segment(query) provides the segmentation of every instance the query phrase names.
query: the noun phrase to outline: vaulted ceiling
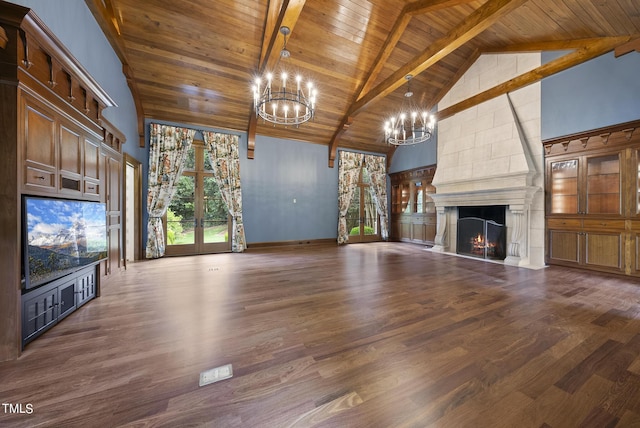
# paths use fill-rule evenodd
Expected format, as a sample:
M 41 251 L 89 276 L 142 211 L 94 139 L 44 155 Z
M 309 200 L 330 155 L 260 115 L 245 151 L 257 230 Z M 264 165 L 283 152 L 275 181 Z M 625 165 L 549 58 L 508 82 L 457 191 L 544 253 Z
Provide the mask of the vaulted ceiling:
M 401 106 L 406 87 L 405 74 L 415 75 L 411 85 L 415 101 L 433 107 L 480 54 L 488 52 L 566 50 L 567 54 L 548 64 L 438 113 L 441 119 L 490 98 L 516 89 L 612 50 L 620 55 L 640 48 L 640 3 L 635 0 L 216 0 L 85 0 L 122 61 L 138 109 L 140 129 L 145 118 L 248 132 L 249 156 L 253 156 L 255 134 L 306 141 L 327 146 L 330 166 L 338 147 L 385 153 L 390 150 L 383 137 L 382 121 Z M 252 109 L 251 84 L 259 73 L 276 65 L 284 37 L 277 31 L 283 24 L 292 29 L 286 43 L 292 57 L 280 62 L 313 80 L 319 91 L 317 112 L 314 120 L 295 128 L 270 125 L 256 119 Z

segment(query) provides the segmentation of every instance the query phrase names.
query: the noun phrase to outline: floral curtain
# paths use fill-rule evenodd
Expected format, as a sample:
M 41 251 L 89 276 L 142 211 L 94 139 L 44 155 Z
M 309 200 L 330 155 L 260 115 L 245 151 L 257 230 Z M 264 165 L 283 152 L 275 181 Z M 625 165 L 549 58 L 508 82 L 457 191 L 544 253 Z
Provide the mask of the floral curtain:
M 173 197 L 176 190 L 175 184 L 181 175 L 185 157 L 192 144 L 195 130 L 151 123 L 150 128 L 150 144 L 148 184 L 147 208 L 149 213 L 146 258 L 159 258 L 165 255 L 165 239 L 162 224 L 162 219 Z
M 376 206 L 377 212 L 380 217 L 381 238 L 387 241 L 389 234 L 387 204 L 387 191 L 386 168 L 386 158 L 382 156 L 370 155 L 364 155 L 364 161 L 365 167 L 369 173 L 370 179 L 370 192 Z
M 203 136 L 208 154 L 214 169 L 214 178 L 220 190 L 221 195 L 232 218 L 232 230 L 231 243 L 233 252 L 243 252 L 246 247 L 245 236 L 242 215 L 242 203 L 239 154 L 239 136 L 203 131 Z
M 349 236 L 349 232 L 347 229 L 346 215 L 358 181 L 363 159 L 363 154 L 343 151 L 341 151 L 339 162 L 338 204 L 339 208 L 338 233 L 338 244 L 343 244 L 348 242 Z

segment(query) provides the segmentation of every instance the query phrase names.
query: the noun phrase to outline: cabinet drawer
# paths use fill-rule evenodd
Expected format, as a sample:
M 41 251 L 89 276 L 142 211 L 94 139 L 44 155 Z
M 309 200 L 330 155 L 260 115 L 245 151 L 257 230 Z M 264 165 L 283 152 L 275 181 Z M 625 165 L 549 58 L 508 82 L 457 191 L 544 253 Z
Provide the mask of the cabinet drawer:
M 553 218 L 547 220 L 547 224 L 548 228 L 552 229 L 575 228 L 582 228 L 582 219 L 559 219 Z
M 100 188 L 99 184 L 93 181 L 84 180 L 84 193 L 87 195 L 99 195 L 99 192 Z
M 28 187 L 35 186 L 47 188 L 55 189 L 55 174 L 51 172 L 45 171 L 38 169 L 27 167 L 25 171 L 26 175 L 25 178 L 25 182 Z
M 590 219 L 584 219 L 584 229 L 594 229 L 599 230 L 608 229 L 625 230 L 625 220 L 610 220 L 604 219 L 600 220 Z

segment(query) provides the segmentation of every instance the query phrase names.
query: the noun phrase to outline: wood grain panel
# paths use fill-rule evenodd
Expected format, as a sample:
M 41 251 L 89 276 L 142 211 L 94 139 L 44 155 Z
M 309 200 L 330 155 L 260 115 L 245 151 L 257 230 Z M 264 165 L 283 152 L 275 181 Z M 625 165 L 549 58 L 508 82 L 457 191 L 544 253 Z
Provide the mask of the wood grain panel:
M 434 106 L 469 66 L 469 60 L 485 52 L 508 51 L 514 46 L 547 46 L 549 50 L 563 50 L 562 46 L 582 49 L 566 60 L 530 74 L 508 86 L 498 88 L 457 107 L 462 109 L 541 79 L 545 74 L 560 71 L 595 55 L 589 46 L 601 44 L 600 38 L 640 35 L 640 21 L 635 3 L 629 0 L 605 2 L 574 0 L 529 0 L 521 4 L 504 0 L 446 0 L 407 2 L 403 0 L 364 2 L 353 0 L 305 0 L 300 10 L 296 9 L 295 25 L 286 43 L 292 57 L 279 62 L 313 79 L 319 90 L 316 120 L 295 128 L 275 127 L 258 123 L 254 132 L 262 135 L 329 145 L 330 156 L 339 147 L 385 153 L 389 148 L 383 139 L 380 123 L 402 105 L 405 73 L 415 73 L 412 89 L 417 100 L 426 106 Z M 281 45 L 272 38 L 281 5 L 287 9 L 289 1 L 270 4 L 265 0 L 216 1 L 196 0 L 187 3 L 155 2 L 152 7 L 133 0 L 86 0 L 121 56 L 125 58 L 146 118 L 172 121 L 247 132 L 251 115 L 250 83 L 258 72 L 268 51 L 273 64 Z M 467 32 L 470 17 L 479 17 L 476 31 Z M 511 12 L 492 14 L 495 5 L 507 5 Z M 422 63 L 415 67 L 416 57 L 427 61 Z M 380 87 L 375 97 L 370 95 L 374 87 Z M 598 49 L 611 50 L 617 46 L 613 45 Z M 367 95 L 373 102 L 362 102 Z
M 616 268 L 620 269 L 622 266 L 622 242 L 623 236 L 619 233 L 616 234 L 612 233 L 585 232 L 586 255 L 585 262 L 588 265 L 603 267 Z
M 99 144 L 95 142 L 88 139 L 84 139 L 84 145 L 83 158 L 84 176 L 91 179 L 100 180 L 100 175 L 99 160 L 100 162 Z
M 82 149 L 84 142 L 80 135 L 64 126 L 60 126 L 59 156 L 59 171 L 66 173 L 71 173 L 75 175 L 80 175 L 82 167 Z
M 49 168 L 53 171 L 56 167 L 56 139 L 55 134 L 56 124 L 53 116 L 34 106 L 26 105 L 25 122 L 26 137 L 25 152 L 25 158 L 27 163 L 36 165 L 40 168 Z
M 580 258 L 579 232 L 573 232 L 549 230 L 549 255 L 551 259 L 559 261 L 564 261 L 577 263 Z

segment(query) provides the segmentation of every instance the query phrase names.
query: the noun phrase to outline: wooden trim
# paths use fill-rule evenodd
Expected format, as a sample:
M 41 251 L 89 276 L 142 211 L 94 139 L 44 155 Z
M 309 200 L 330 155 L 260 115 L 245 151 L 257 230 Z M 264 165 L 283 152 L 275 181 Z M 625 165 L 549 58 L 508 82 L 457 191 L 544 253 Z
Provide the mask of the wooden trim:
M 134 248 L 133 261 L 144 259 L 142 245 L 142 219 L 141 215 L 142 211 L 142 165 L 140 161 L 124 152 L 123 161 L 123 184 L 123 211 L 122 209 L 123 239 L 123 257 L 125 261 L 125 270 L 127 263 L 126 245 L 127 227 L 127 193 L 126 176 L 127 166 L 132 165 L 134 172 L 134 189 L 131 190 L 134 192 L 134 208 L 133 206 L 134 218 L 133 222 L 136 226 L 136 232 L 134 235 Z
M 630 36 L 603 38 L 594 43 L 576 51 L 568 54 L 509 80 L 494 87 L 437 112 L 436 115 L 437 120 L 441 120 L 452 116 L 458 113 L 501 95 L 514 91 L 539 81 L 544 78 L 585 62 L 612 50 L 618 45 L 630 39 Z
M 82 86 L 95 95 L 100 103 L 107 107 L 118 106 L 115 102 L 109 95 L 77 60 L 55 35 L 49 30 L 40 18 L 36 16 L 34 12 L 30 11 L 26 16 L 21 26 L 24 30 L 37 38 L 37 41 L 43 49 L 59 61 L 63 69 L 69 72 L 71 78 L 78 80 Z
M 124 134 L 116 127 L 107 120 L 103 118 L 101 122 L 102 122 L 104 135 L 104 142 L 112 148 L 120 153 L 122 152 L 122 145 L 126 143 L 126 138 Z
M 0 49 L 5 49 L 9 40 L 9 39 L 4 28 L 0 26 Z
M 297 247 L 301 246 L 322 245 L 333 245 L 337 246 L 337 238 L 328 238 L 326 239 L 300 240 L 283 241 L 273 242 L 267 242 L 249 243 L 247 246 L 247 250 L 263 248 L 276 247 Z
M 618 46 L 615 50 L 615 56 L 616 58 L 631 52 L 635 51 L 639 53 L 640 53 L 640 37 L 637 38 L 621 46 Z
M 600 149 L 609 146 L 616 145 L 637 144 L 640 133 L 640 120 L 636 120 L 628 122 L 558 137 L 542 141 L 545 157 L 552 155 L 575 153 L 595 149 L 594 144 L 601 143 Z

